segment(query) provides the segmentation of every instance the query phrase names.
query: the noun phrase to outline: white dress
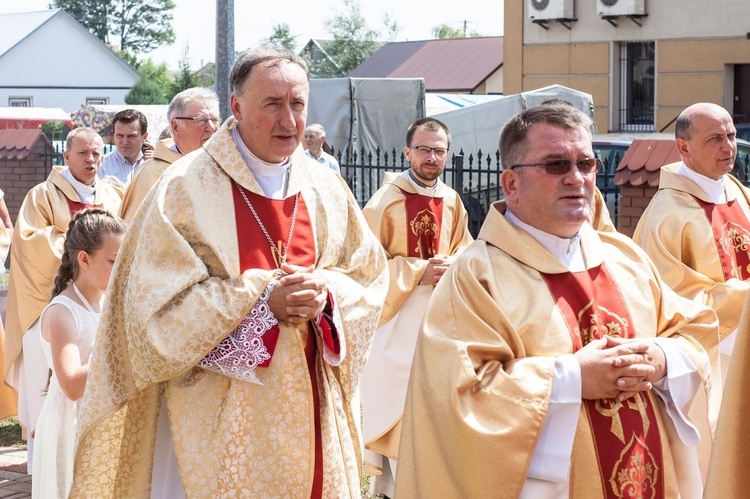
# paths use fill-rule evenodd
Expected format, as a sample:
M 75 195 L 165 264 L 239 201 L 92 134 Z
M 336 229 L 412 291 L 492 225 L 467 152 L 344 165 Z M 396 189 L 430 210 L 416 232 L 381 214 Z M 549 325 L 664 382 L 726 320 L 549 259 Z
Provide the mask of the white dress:
M 61 389 L 54 371 L 50 343 L 42 338 L 42 347 L 52 373 L 46 397 L 37 423 L 34 446 L 32 498 L 58 498 L 67 497 L 72 483 L 76 433 L 80 406 L 80 401 L 72 401 L 65 396 Z M 83 297 L 79 294 L 86 308 L 65 296 L 59 295 L 53 298 L 47 308 L 53 304 L 58 304 L 66 307 L 74 317 L 76 325 L 76 343 L 79 349 L 82 364 L 88 363 L 92 350 L 100 314 L 94 311 Z M 43 323 L 44 311 L 40 317 Z

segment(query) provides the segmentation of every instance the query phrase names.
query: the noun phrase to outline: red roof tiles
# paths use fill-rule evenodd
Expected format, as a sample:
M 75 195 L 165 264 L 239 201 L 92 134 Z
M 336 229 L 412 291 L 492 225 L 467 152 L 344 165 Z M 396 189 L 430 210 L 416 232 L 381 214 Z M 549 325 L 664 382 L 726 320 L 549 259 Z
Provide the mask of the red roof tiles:
M 675 139 L 658 140 L 652 139 L 635 139 L 631 144 L 617 167 L 616 174 L 614 180 L 615 185 L 620 186 L 627 184 L 631 186 L 637 186 L 646 185 L 655 187 L 659 185 L 660 168 L 664 165 L 680 161 L 680 157 L 676 147 Z
M 8 129 L 6 130 L 0 130 L 0 159 L 23 159 L 32 151 L 38 140 L 48 141 L 45 135 L 39 130 Z

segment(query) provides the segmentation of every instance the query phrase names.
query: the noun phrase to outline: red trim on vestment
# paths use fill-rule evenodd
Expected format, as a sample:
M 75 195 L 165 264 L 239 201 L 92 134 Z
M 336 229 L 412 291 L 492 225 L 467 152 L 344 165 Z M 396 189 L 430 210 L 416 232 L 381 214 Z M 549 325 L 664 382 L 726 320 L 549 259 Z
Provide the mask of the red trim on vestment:
M 704 211 L 707 218 L 712 228 L 725 280 L 736 278 L 743 280 L 750 278 L 750 223 L 737 200 L 722 204 L 708 203 L 694 196 L 695 199 Z
M 232 181 L 232 188 L 237 231 L 240 266 L 240 272 L 253 268 L 272 270 L 280 267 L 266 237 L 242 196 L 236 183 Z M 244 191 L 273 241 L 277 241 L 283 255 L 287 243 L 295 201 L 295 195 L 282 200 L 273 200 L 246 190 Z M 314 472 L 311 499 L 322 499 L 323 481 L 323 461 L 319 393 L 315 366 L 317 350 L 314 331 L 308 321 L 308 336 L 305 348 L 305 355 L 312 388 L 312 397 L 314 406 L 315 450 Z M 315 242 L 309 214 L 304 199 L 300 193 L 295 224 L 290 246 L 286 255 L 286 262 L 294 265 L 307 266 L 316 264 Z M 258 367 L 269 367 L 277 342 L 280 331 L 278 324 L 264 333 L 261 338 L 271 358 Z
M 637 393 L 621 403 L 615 399 L 582 400 L 592 431 L 602 485 L 607 499 L 634 497 L 664 498 L 664 467 L 659 429 L 651 397 L 646 393 Z M 608 335 L 613 337 L 632 338 L 636 336 L 631 317 L 619 289 L 605 266 L 602 265 L 582 272 L 555 274 L 541 274 L 567 323 L 576 351 L 595 339 Z
M 95 205 L 74 201 L 66 197 L 65 197 L 68 205 L 71 219 L 79 212 L 87 209 L 102 208 L 103 205 Z
M 405 197 L 406 225 L 408 250 L 406 256 L 427 259 L 435 256 L 439 250 L 443 208 L 443 198 L 438 198 L 412 193 L 399 188 Z

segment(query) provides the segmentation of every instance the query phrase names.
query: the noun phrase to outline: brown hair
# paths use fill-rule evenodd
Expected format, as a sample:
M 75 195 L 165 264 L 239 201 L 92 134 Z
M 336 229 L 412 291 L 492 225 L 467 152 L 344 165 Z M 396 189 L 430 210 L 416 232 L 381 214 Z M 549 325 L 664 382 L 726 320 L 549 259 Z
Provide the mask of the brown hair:
M 113 134 L 115 125 L 117 122 L 121 122 L 125 124 L 129 124 L 133 122 L 138 121 L 141 134 L 142 135 L 146 133 L 148 129 L 148 124 L 146 116 L 142 113 L 134 109 L 126 109 L 117 113 L 116 113 L 112 120 L 112 128 Z
M 536 106 L 523 111 L 511 118 L 502 129 L 499 142 L 500 151 L 503 168 L 510 168 L 510 166 L 519 162 L 528 148 L 533 147 L 533 144 L 528 144 L 527 136 L 530 128 L 539 123 L 545 123 L 560 128 L 567 129 L 582 128 L 590 131 L 593 123 L 591 119 L 578 109 L 569 105 L 550 104 Z
M 436 132 L 442 129 L 446 133 L 447 139 L 447 146 L 450 147 L 451 139 L 451 134 L 447 126 L 440 121 L 434 118 L 426 117 L 428 118 L 422 118 L 415 121 L 409 126 L 406 136 L 406 143 L 407 147 L 412 145 L 413 136 L 418 128 L 423 128 L 430 131 Z
M 62 258 L 54 284 L 51 296 L 53 298 L 61 293 L 79 274 L 79 269 L 77 256 L 80 250 L 90 254 L 101 248 L 104 244 L 104 236 L 108 234 L 119 235 L 125 232 L 126 226 L 124 221 L 104 210 L 95 208 L 96 209 L 86 209 L 77 213 L 70 222 L 66 236 Z
M 278 65 L 284 63 L 298 64 L 304 71 L 309 80 L 309 71 L 307 66 L 303 59 L 293 52 L 285 48 L 270 46 L 263 46 L 258 48 L 250 49 L 239 55 L 234 64 L 231 70 L 230 79 L 231 92 L 236 95 L 241 95 L 244 90 L 244 84 L 253 69 L 256 65 L 271 61 L 273 65 Z

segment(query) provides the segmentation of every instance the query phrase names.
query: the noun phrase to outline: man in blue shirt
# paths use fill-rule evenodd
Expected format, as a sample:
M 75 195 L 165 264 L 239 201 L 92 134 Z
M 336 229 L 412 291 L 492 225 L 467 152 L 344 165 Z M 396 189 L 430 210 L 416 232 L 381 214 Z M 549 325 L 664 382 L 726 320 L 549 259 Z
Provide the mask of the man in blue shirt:
M 113 119 L 113 126 L 115 149 L 105 155 L 98 174 L 100 178 L 115 177 L 126 187 L 133 179 L 141 163 L 146 160 L 151 158 L 153 154 L 153 147 L 146 142 L 147 136 L 147 120 L 144 114 L 134 109 L 127 109 L 117 113 Z M 145 145 L 147 149 L 145 154 L 142 150 Z
M 339 164 L 335 158 L 323 150 L 322 146 L 326 140 L 326 136 L 324 128 L 319 124 L 312 124 L 306 128 L 303 137 L 306 148 L 305 154 L 320 163 L 328 167 L 340 175 L 340 169 Z

